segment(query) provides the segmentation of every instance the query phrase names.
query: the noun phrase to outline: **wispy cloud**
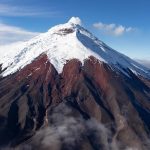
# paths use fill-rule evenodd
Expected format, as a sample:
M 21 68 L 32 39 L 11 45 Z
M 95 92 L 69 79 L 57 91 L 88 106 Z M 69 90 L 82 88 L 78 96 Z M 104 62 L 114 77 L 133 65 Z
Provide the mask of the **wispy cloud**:
M 146 67 L 150 69 L 150 60 L 142 59 L 135 59 L 136 61 L 140 63 Z
M 3 45 L 15 42 L 27 40 L 39 34 L 38 32 L 33 32 L 26 30 L 22 28 L 9 25 L 2 23 L 0 23 L 0 45 Z
M 32 7 L 26 6 L 22 7 L 24 6 L 15 6 L 4 4 L 0 4 L 0 16 L 6 16 L 21 17 L 34 17 L 32 16 L 37 17 L 54 17 L 58 15 L 59 13 L 60 15 L 60 12 L 49 9 L 43 9 Z
M 101 22 L 97 22 L 99 23 L 95 23 L 94 22 L 93 27 L 107 34 L 109 34 L 115 36 L 120 36 L 126 33 L 135 31 L 135 28 L 130 27 L 126 27 L 122 25 L 117 25 L 113 23 L 111 24 L 105 24 Z

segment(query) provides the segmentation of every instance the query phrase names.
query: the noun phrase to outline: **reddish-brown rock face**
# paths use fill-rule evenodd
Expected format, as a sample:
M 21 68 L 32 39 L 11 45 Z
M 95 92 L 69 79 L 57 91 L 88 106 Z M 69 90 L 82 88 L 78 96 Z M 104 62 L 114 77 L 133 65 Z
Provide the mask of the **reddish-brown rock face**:
M 81 117 L 85 122 L 94 118 L 99 123 L 104 125 L 111 133 L 111 137 L 107 139 L 113 143 L 119 143 L 118 145 L 119 149 L 123 149 L 132 147 L 141 150 L 146 150 L 148 136 L 150 132 L 150 90 L 149 81 L 136 76 L 132 73 L 130 73 L 131 78 L 129 78 L 120 72 L 113 71 L 107 64 L 101 63 L 93 57 L 91 57 L 85 61 L 83 65 L 78 60 L 74 59 L 70 60 L 65 65 L 61 74 L 58 73 L 50 62 L 45 54 L 43 54 L 34 61 L 16 73 L 0 79 L 0 144 L 3 145 L 10 143 L 11 145 L 15 146 L 29 139 L 42 127 L 48 126 L 54 123 L 50 118 L 53 114 L 53 109 L 62 103 L 67 105 L 73 111 L 71 115 L 76 118 Z M 83 149 L 87 150 L 108 149 L 112 149 L 114 148 L 109 148 L 100 142 L 99 136 L 95 137 L 93 132 L 86 129 L 86 132 L 90 132 L 90 134 L 84 132 L 84 137 L 80 136 L 81 140 L 76 146 L 72 146 L 71 149 Z M 66 149 L 63 147 L 56 147 L 59 149 Z M 36 149 L 45 149 L 39 147 Z M 49 149 L 57 149 L 52 147 Z

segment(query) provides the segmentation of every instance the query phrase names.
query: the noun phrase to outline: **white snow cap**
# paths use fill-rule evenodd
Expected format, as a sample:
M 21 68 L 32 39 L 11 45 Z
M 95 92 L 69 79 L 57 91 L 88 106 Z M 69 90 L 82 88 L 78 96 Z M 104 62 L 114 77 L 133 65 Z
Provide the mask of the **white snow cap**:
M 78 17 L 73 17 L 67 22 L 72 23 L 78 25 L 82 25 L 82 22 L 80 18 Z
M 84 64 L 84 60 L 89 58 L 89 56 L 93 56 L 101 62 L 107 63 L 114 68 L 118 69 L 123 72 L 128 68 L 133 72 L 141 75 L 145 75 L 150 74 L 148 70 L 144 67 L 135 62 L 129 58 L 123 55 L 112 49 L 104 43 L 98 39 L 85 29 L 81 25 L 81 20 L 77 17 L 72 17 L 67 23 L 54 26 L 49 31 L 38 36 L 26 42 L 22 42 L 0 47 L 0 64 L 2 64 L 2 70 L 4 70 L 0 76 L 6 76 L 10 74 L 14 73 L 30 63 L 41 54 L 43 53 L 47 54 L 49 60 L 54 66 L 59 73 L 61 73 L 65 64 L 66 64 L 68 60 L 75 58 L 79 60 Z

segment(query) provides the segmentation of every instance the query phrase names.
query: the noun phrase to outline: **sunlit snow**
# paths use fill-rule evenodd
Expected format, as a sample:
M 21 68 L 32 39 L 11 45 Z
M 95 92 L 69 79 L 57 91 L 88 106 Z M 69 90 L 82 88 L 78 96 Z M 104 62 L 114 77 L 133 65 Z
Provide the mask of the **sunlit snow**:
M 93 56 L 99 60 L 100 62 L 104 62 L 116 67 L 118 69 L 122 70 L 122 68 L 127 68 L 131 69 L 134 73 L 139 74 L 146 75 L 148 74 L 148 70 L 139 64 L 124 55 L 119 53 L 111 48 L 95 37 L 89 32 L 81 26 L 81 20 L 77 17 L 72 17 L 67 23 L 58 25 L 53 27 L 47 32 L 40 35 L 26 42 L 21 42 L 13 44 L 6 46 L 0 46 L 0 64 L 2 64 L 2 69 L 6 69 L 2 74 L 2 76 L 6 76 L 10 74 L 14 73 L 18 70 L 29 64 L 38 56 L 43 53 L 47 54 L 50 62 L 52 63 L 59 73 L 61 73 L 64 65 L 68 59 L 69 60 L 75 58 L 79 59 L 84 64 L 84 60 L 89 58 L 89 56 Z

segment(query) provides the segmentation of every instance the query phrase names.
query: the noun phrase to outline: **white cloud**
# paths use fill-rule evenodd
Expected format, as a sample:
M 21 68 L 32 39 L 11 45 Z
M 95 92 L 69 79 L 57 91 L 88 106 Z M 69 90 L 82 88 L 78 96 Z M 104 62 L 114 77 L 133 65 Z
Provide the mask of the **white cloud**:
M 143 60 L 145 59 L 141 60 L 143 59 L 135 59 L 135 60 L 146 67 L 150 69 L 150 60 L 145 60 L 147 59 Z
M 110 24 L 105 24 L 101 22 L 97 22 L 99 23 L 95 23 L 94 22 L 93 27 L 99 30 L 104 32 L 104 33 L 116 36 L 120 36 L 126 33 L 134 31 L 135 29 L 131 27 L 126 27 L 122 25 Z
M 2 23 L 0 23 L 0 45 L 4 45 L 15 42 L 27 40 L 39 34 L 38 32 L 32 32 L 19 27 L 12 26 Z
M 25 16 L 32 17 L 30 16 L 34 17 L 32 16 L 37 17 L 53 17 L 58 15 L 59 13 L 60 12 L 51 10 L 47 9 L 43 9 L 45 10 L 39 8 L 23 6 L 13 6 L 4 4 L 0 4 L 0 16 L 8 16 L 21 17 Z

